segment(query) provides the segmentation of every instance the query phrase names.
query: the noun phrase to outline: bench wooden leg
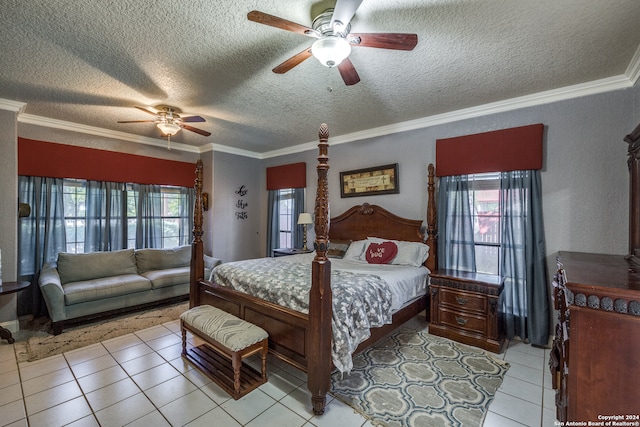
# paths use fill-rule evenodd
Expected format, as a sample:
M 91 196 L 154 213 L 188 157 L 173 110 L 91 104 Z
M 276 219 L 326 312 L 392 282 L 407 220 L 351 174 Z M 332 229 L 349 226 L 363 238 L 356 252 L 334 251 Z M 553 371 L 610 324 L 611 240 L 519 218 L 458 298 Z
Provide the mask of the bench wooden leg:
M 262 374 L 262 378 L 266 381 L 267 376 L 266 371 L 267 367 L 267 363 L 268 345 L 266 340 L 265 340 L 261 351 L 262 367 L 262 371 L 261 369 Z
M 236 396 L 240 396 L 241 373 L 242 359 L 239 353 L 234 352 L 232 356 L 232 365 L 234 376 L 234 393 Z
M 185 328 L 181 320 L 181 325 L 182 345 L 182 356 L 186 356 L 187 352 L 186 343 L 186 337 L 187 333 Z

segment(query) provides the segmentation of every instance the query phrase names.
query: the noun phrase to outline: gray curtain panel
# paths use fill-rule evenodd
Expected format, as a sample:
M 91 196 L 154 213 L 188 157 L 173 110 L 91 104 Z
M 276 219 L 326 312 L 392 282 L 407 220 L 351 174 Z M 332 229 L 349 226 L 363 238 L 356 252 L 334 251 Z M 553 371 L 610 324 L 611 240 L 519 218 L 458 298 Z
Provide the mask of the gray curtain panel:
M 291 228 L 292 230 L 292 239 L 293 247 L 298 249 L 302 248 L 303 244 L 303 239 L 304 235 L 303 230 L 303 226 L 297 224 L 299 215 L 300 213 L 304 212 L 304 208 L 305 188 L 295 188 L 293 192 L 293 212 L 292 219 L 293 223 Z
M 66 250 L 66 241 L 63 199 L 63 179 L 25 176 L 18 176 L 18 193 L 20 202 L 29 204 L 31 208 L 31 213 L 29 217 L 19 218 L 18 249 L 19 253 L 18 276 L 21 280 L 28 280 L 33 284 L 37 283 L 38 277 L 42 266 L 47 262 L 56 262 L 58 253 Z M 18 316 L 33 314 L 37 316 L 46 314 L 46 308 L 38 285 L 33 285 L 18 294 L 17 312 Z
M 85 252 L 120 250 L 127 248 L 126 223 L 126 197 L 125 184 L 113 182 L 86 181 L 86 197 L 85 205 L 86 209 L 85 232 Z
M 273 256 L 273 250 L 279 247 L 279 190 L 268 190 L 268 202 L 267 225 L 268 228 L 267 233 L 267 256 Z
M 445 269 L 453 269 L 471 272 L 475 272 L 476 268 L 473 221 L 472 216 L 473 211 L 469 195 L 469 183 L 468 174 L 459 176 L 447 176 L 439 178 L 438 203 L 438 234 L 440 241 L 438 248 L 439 267 Z
M 137 221 L 136 234 L 136 249 L 143 248 L 162 248 L 162 221 L 161 217 L 162 209 L 162 199 L 160 186 L 156 185 L 133 184 L 133 189 L 136 194 Z
M 549 294 L 545 258 L 546 254 L 542 213 L 542 198 L 540 172 L 536 171 L 517 171 L 501 173 L 501 206 L 502 224 L 501 269 L 505 282 L 503 311 L 506 321 L 507 338 L 518 336 L 536 345 L 544 346 L 548 343 L 550 323 Z

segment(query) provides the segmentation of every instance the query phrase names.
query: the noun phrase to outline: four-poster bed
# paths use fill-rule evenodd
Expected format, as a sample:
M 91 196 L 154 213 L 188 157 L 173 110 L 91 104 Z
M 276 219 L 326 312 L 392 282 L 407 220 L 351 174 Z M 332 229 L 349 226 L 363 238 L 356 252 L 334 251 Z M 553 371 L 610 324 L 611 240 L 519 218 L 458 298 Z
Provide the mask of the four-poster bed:
M 307 313 L 294 310 L 204 279 L 202 228 L 202 161 L 198 162 L 195 181 L 196 194 L 194 218 L 194 234 L 191 267 L 190 307 L 206 304 L 215 306 L 263 328 L 269 333 L 269 352 L 296 367 L 307 372 L 314 414 L 323 414 L 333 365 L 332 356 L 332 273 L 331 260 L 328 256 L 330 238 L 334 241 L 358 241 L 374 236 L 382 239 L 406 242 L 425 242 L 430 248 L 424 266 L 433 271 L 437 266 L 434 166 L 429 164 L 427 222 L 425 230 L 422 220 L 413 220 L 400 217 L 378 206 L 366 204 L 355 206 L 335 218 L 329 218 L 328 166 L 328 127 L 323 123 L 319 133 L 319 152 L 317 170 L 318 179 L 315 203 L 315 254 L 311 266 L 311 287 L 309 293 Z M 393 314 L 392 323 L 371 329 L 369 338 L 358 346 L 356 352 L 360 351 L 373 343 L 422 311 L 428 309 L 428 291 L 423 296 L 413 299 Z

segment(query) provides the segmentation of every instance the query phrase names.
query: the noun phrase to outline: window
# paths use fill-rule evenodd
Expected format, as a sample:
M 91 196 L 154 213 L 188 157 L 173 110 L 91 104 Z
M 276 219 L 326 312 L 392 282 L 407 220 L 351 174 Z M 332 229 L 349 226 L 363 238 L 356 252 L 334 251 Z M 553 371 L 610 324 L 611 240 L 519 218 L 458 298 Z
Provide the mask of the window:
M 294 205 L 293 189 L 283 189 L 278 191 L 279 217 L 279 248 L 293 248 L 292 239 Z
M 162 211 L 161 215 L 162 221 L 162 247 L 166 248 L 179 246 L 181 243 L 182 235 L 181 231 L 188 227 L 188 218 L 183 217 L 182 212 L 192 212 L 188 207 L 188 200 L 180 191 L 180 187 L 170 187 L 164 186 L 161 188 L 162 200 Z
M 472 214 L 476 263 L 476 271 L 480 273 L 495 274 L 500 274 L 501 217 L 500 212 L 500 175 L 496 173 L 469 175 L 470 187 L 469 195 Z
M 126 234 L 127 238 L 127 248 L 132 249 L 136 247 L 137 217 L 137 193 L 133 189 L 133 187 L 130 183 L 126 188 L 127 212 Z
M 190 229 L 189 223 L 191 214 L 191 202 L 181 187 L 161 186 L 161 203 L 162 207 L 160 217 L 162 231 L 161 240 L 163 248 L 167 248 L 179 246 L 188 242 L 189 236 L 185 236 L 185 231 Z M 65 179 L 63 186 L 63 200 L 66 243 L 66 251 L 73 253 L 85 253 L 86 197 L 86 181 L 73 179 Z M 138 195 L 131 184 L 126 184 L 124 195 L 126 202 L 126 216 L 125 233 L 127 237 L 126 248 L 136 248 L 136 232 L 140 218 L 137 211 L 137 201 Z M 118 215 L 114 220 L 121 221 L 121 215 Z
M 63 199 L 64 217 L 66 240 L 66 252 L 75 253 L 84 253 L 85 233 L 86 195 L 86 189 L 83 181 L 79 180 L 65 179 L 63 186 Z

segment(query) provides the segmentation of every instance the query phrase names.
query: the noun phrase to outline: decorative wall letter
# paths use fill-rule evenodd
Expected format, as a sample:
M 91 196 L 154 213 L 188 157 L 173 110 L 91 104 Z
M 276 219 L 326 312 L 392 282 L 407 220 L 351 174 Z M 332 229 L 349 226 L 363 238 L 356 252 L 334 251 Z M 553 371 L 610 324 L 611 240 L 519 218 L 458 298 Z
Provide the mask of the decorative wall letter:
M 235 193 L 240 196 L 236 203 L 236 208 L 239 209 L 235 214 L 237 219 L 244 220 L 248 218 L 248 215 L 245 209 L 249 204 L 241 198 L 246 195 L 248 191 L 245 186 L 246 185 L 241 185 Z

